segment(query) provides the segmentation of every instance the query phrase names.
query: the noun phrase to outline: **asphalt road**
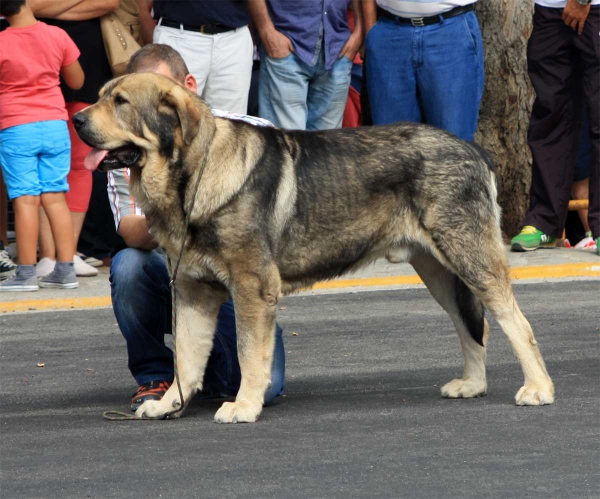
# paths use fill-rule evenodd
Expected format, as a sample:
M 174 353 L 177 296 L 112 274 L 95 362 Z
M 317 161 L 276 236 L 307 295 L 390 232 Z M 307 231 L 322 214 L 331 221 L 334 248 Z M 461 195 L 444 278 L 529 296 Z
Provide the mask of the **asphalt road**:
M 279 319 L 284 329 L 287 357 L 286 396 L 265 411 L 257 424 L 217 425 L 211 420 L 220 402 L 195 400 L 180 421 L 109 422 L 102 419 L 104 409 L 125 410 L 135 385 L 127 370 L 124 344 L 111 310 L 66 311 L 0 316 L 1 397 L 0 408 L 0 497 L 5 498 L 306 498 L 519 498 L 598 498 L 600 489 L 600 334 L 599 281 L 519 285 L 515 289 L 521 307 L 533 326 L 558 394 L 555 406 L 517 408 L 512 401 L 523 377 L 502 332 L 494 322 L 488 352 L 488 397 L 471 400 L 444 400 L 439 395 L 440 386 L 463 372 L 459 342 L 448 318 L 424 289 L 294 297 L 285 299 Z

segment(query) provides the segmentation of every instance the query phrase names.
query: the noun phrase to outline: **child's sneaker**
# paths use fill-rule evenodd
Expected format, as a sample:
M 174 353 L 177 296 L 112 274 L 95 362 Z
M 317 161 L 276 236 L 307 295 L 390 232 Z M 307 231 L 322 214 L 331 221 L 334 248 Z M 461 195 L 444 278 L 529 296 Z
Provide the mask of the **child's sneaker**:
M 557 244 L 556 238 L 549 236 L 532 226 L 525 226 L 520 233 L 511 240 L 511 250 L 516 252 L 525 251 L 532 251 L 541 248 L 554 248 Z
M 9 277 L 16 270 L 17 266 L 10 258 L 8 252 L 0 241 L 0 281 L 1 281 Z
M 597 249 L 597 245 L 596 240 L 593 239 L 592 234 L 593 233 L 590 232 L 586 233 L 586 237 L 580 241 L 575 245 L 575 249 L 589 250 L 593 251 Z
M 39 289 L 37 278 L 35 274 L 35 269 L 33 265 L 27 266 L 19 265 L 17 267 L 15 275 L 0 283 L 0 292 L 15 292 L 38 291 Z
M 54 269 L 56 261 L 51 259 L 47 257 L 43 257 L 37 264 L 36 267 L 36 274 L 38 278 L 44 277 L 50 274 Z
M 55 268 L 49 275 L 44 277 L 39 280 L 39 288 L 73 289 L 80 287 L 76 277 L 74 269 L 74 264 L 71 262 L 57 262 Z

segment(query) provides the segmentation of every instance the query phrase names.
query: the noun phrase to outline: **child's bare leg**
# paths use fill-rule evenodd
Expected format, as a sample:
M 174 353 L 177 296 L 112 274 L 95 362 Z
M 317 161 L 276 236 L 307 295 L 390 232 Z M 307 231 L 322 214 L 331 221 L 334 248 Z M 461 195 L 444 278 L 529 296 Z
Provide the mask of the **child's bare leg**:
M 585 199 L 589 199 L 589 178 L 577 181 L 573 181 L 571 191 L 573 198 L 577 200 Z M 586 234 L 591 231 L 588 221 L 588 209 L 577 210 Z
M 74 232 L 74 243 L 76 249 L 79 238 L 84 222 L 86 216 L 86 212 L 79 212 L 71 211 L 70 213 L 72 221 Z
M 75 250 L 74 239 L 73 223 L 69 209 L 66 203 L 65 196 L 61 191 L 56 193 L 43 193 L 41 196 L 41 201 L 49 220 L 56 248 L 57 256 L 57 260 L 63 262 L 72 262 Z
M 56 249 L 49 220 L 43 208 L 40 208 L 39 213 L 40 226 L 39 227 L 39 259 L 48 258 L 52 260 L 56 260 Z
M 37 248 L 39 225 L 39 211 L 40 196 L 23 195 L 13 199 L 13 205 L 15 213 L 15 228 L 17 244 L 18 262 L 21 265 L 35 265 L 37 260 Z

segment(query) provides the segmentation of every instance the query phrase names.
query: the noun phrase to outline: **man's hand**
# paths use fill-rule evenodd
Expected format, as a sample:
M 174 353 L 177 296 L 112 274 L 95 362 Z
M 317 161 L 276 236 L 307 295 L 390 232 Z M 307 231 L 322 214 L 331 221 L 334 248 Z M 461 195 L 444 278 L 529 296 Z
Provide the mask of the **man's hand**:
M 562 20 L 575 31 L 580 35 L 582 34 L 586 20 L 590 12 L 591 4 L 586 5 L 582 5 L 576 0 L 568 0 L 566 5 L 562 13 Z
M 350 60 L 354 61 L 354 59 L 363 42 L 362 31 L 361 29 L 355 29 L 343 47 L 340 53 L 339 57 L 347 56 Z
M 290 39 L 274 28 L 259 34 L 266 52 L 269 57 L 277 59 L 281 59 L 287 57 L 293 50 L 293 46 Z
M 267 55 L 272 58 L 280 59 L 288 56 L 293 50 L 293 46 L 289 38 L 277 30 L 270 18 L 266 4 L 266 0 L 250 0 L 248 3 L 248 10 L 254 23 L 262 42 Z
M 363 33 L 364 35 L 362 17 L 363 19 L 361 6 L 359 0 L 352 0 L 352 8 L 354 15 L 354 28 L 352 33 L 340 53 L 339 57 L 347 56 L 351 60 L 353 61 L 357 53 L 360 49 L 364 40 Z

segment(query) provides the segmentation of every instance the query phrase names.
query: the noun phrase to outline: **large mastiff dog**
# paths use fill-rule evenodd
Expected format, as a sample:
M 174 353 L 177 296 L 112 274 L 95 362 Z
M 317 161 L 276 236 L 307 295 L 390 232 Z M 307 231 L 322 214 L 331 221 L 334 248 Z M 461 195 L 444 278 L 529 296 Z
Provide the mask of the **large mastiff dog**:
M 214 117 L 205 102 L 167 78 L 152 74 L 134 74 L 114 80 L 105 85 L 98 103 L 77 114 L 73 120 L 80 138 L 95 148 L 88 159 L 102 171 L 125 166 L 131 167 L 131 190 L 147 216 L 153 236 L 174 261 L 185 243 L 177 287 L 177 362 L 185 405 L 202 386 L 204 370 L 210 353 L 219 306 L 231 295 L 234 299 L 242 382 L 235 402 L 224 403 L 214 417 L 219 423 L 254 422 L 262 411 L 264 393 L 270 379 L 278 298 L 322 280 L 332 279 L 383 257 L 392 262 L 409 261 L 456 325 L 465 358 L 464 376 L 442 386 L 443 397 L 468 398 L 486 394 L 485 357 L 489 326 L 483 314 L 486 307 L 497 320 L 509 340 L 524 372 L 524 385 L 515 396 L 517 405 L 552 404 L 555 392 L 532 331 L 513 296 L 499 225 L 496 178 L 491 162 L 480 148 L 430 126 L 405 123 L 381 127 L 307 132 L 253 126 L 245 122 Z M 138 409 L 137 416 L 161 417 L 181 404 L 175 383 L 161 401 L 148 401 Z M 189 228 L 185 233 L 186 210 L 193 200 Z

